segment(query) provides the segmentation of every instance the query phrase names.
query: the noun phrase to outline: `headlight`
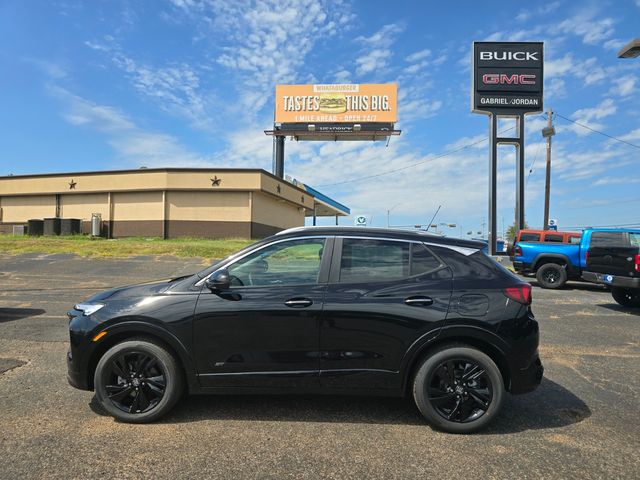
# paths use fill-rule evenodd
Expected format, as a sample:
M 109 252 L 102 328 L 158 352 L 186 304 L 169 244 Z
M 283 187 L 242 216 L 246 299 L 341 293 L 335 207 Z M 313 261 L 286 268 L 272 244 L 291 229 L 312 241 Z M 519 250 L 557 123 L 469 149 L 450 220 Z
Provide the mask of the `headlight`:
M 73 307 L 77 310 L 82 311 L 84 316 L 88 316 L 96 312 L 105 306 L 104 304 L 77 304 Z

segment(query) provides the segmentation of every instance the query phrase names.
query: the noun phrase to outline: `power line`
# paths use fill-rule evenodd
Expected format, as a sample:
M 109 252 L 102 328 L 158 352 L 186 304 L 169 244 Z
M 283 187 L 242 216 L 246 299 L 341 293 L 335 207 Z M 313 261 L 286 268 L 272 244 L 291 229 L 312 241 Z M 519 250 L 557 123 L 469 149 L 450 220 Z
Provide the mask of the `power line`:
M 489 140 L 489 136 L 482 139 L 442 153 L 436 156 L 402 167 L 354 179 L 329 184 L 317 185 L 318 188 L 338 185 L 356 182 L 391 174 L 412 168 L 416 166 L 436 160 L 450 155 L 466 149 Z M 498 133 L 504 133 L 517 128 L 514 126 L 501 131 Z
M 581 127 L 604 136 L 632 147 L 640 149 L 640 145 L 635 144 L 613 136 L 601 131 L 595 129 L 579 122 L 571 119 L 560 114 L 555 111 L 556 116 L 575 124 Z

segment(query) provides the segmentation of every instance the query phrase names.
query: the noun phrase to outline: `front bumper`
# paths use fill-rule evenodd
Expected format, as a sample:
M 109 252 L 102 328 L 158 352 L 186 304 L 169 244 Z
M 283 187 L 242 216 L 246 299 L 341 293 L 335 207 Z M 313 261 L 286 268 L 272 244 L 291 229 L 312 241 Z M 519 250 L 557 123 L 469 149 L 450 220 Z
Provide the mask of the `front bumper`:
M 635 278 L 613 275 L 609 275 L 596 272 L 584 271 L 582 274 L 582 279 L 588 282 L 613 286 L 614 287 L 636 289 L 640 289 L 640 278 Z M 610 280 L 606 277 L 611 277 L 611 282 Z

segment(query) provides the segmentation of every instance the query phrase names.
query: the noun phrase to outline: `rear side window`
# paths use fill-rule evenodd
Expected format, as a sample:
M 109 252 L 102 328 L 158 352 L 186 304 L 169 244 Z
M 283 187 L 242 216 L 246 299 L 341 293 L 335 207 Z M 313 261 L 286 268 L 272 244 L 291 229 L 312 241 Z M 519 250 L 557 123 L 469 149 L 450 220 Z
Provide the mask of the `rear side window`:
M 547 242 L 555 242 L 562 243 L 563 241 L 563 235 L 547 234 L 546 233 L 544 241 Z
M 628 244 L 625 238 L 625 234 L 622 232 L 592 232 L 591 236 L 590 245 L 592 247 L 612 247 L 627 246 Z
M 518 241 L 527 242 L 531 242 L 540 241 L 540 234 L 536 233 L 522 233 L 520 236 L 520 240 Z
M 368 239 L 356 239 L 344 238 L 343 243 L 339 279 L 339 283 L 360 283 L 376 281 L 389 281 L 398 280 L 409 276 L 410 270 L 410 243 Z
M 640 248 L 640 233 L 630 233 L 629 235 L 629 239 L 632 246 L 639 248 Z
M 579 244 L 581 241 L 581 237 L 575 236 L 570 236 L 569 239 L 568 238 L 570 244 Z

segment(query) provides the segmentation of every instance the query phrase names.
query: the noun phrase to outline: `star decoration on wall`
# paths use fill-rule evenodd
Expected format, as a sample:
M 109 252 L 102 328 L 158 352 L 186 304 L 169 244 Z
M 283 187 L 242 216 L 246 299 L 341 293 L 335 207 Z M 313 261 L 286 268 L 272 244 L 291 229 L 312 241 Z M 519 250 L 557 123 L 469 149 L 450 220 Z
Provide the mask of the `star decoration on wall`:
M 281 192 L 281 187 L 279 183 L 276 188 L 278 194 L 282 193 Z
M 212 177 L 214 178 L 210 178 L 210 179 L 212 183 L 212 187 L 220 186 L 221 180 L 221 179 L 216 176 Z
M 78 182 L 76 182 L 72 179 L 70 183 L 69 181 L 69 189 L 71 190 L 75 190 L 77 183 Z

